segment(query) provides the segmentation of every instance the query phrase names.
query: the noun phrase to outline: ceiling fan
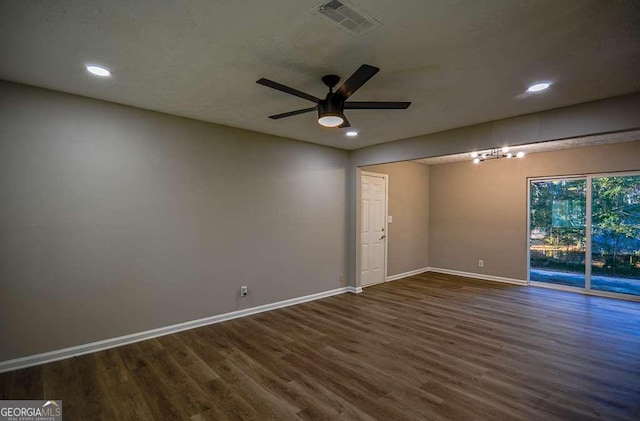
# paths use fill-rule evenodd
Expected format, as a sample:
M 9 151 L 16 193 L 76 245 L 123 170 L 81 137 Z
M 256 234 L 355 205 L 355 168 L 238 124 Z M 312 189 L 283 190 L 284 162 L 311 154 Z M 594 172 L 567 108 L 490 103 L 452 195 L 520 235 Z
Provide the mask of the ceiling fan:
M 264 78 L 259 79 L 256 83 L 296 96 L 315 103 L 314 107 L 307 108 L 269 116 L 272 119 L 279 119 L 318 110 L 318 123 L 326 127 L 335 127 L 342 128 L 351 126 L 344 114 L 345 109 L 407 109 L 412 102 L 387 102 L 365 101 L 347 101 L 347 99 L 361 87 L 381 69 L 363 63 L 334 93 L 333 89 L 341 78 L 336 75 L 326 75 L 321 78 L 323 83 L 330 89 L 324 100 L 295 89 Z

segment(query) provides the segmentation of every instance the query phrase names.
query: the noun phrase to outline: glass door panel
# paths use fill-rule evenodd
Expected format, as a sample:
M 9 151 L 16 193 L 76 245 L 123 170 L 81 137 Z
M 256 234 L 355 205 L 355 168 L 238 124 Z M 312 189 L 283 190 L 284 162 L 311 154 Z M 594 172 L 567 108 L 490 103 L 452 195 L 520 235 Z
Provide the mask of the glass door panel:
M 636 295 L 640 295 L 640 175 L 628 176 L 598 177 L 592 178 L 592 226 L 591 289 L 595 290 Z
M 534 281 L 580 288 L 585 288 L 586 223 L 586 179 L 565 179 L 563 180 L 551 180 L 531 181 L 530 188 L 530 230 L 529 234 L 530 244 L 530 280 Z

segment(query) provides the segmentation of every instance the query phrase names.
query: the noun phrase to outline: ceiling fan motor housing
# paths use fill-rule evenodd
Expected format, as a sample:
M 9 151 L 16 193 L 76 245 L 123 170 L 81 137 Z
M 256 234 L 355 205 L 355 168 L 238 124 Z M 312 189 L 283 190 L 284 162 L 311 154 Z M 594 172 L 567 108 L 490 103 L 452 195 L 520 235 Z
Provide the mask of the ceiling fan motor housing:
M 329 116 L 334 116 L 343 117 L 344 101 L 339 100 L 334 95 L 333 97 L 329 94 L 326 99 L 322 100 L 318 102 L 318 117 Z

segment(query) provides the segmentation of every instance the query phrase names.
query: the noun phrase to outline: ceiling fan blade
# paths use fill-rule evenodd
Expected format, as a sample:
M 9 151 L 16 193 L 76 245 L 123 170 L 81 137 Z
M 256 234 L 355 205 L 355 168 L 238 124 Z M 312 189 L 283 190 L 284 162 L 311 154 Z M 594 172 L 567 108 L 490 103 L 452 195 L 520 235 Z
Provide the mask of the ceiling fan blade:
M 278 83 L 264 78 L 262 78 L 258 80 L 257 79 L 256 83 L 290 94 L 310 101 L 316 103 L 320 102 L 320 99 L 308 94 L 287 86 Z
M 357 101 L 353 102 L 345 102 L 344 109 L 407 109 L 411 104 L 411 102 L 387 102 L 365 101 Z
M 309 112 L 314 111 L 318 108 L 316 107 L 310 107 L 312 108 L 307 108 L 288 112 L 275 115 L 269 116 L 269 118 L 274 119 L 279 119 L 292 116 Z
M 359 67 L 340 88 L 336 91 L 334 95 L 339 95 L 344 101 L 348 98 L 356 91 L 361 87 L 372 77 L 377 73 L 380 69 L 376 67 L 364 64 Z
M 337 127 L 339 128 L 344 128 L 349 127 L 351 126 L 349 122 L 345 116 L 344 115 L 342 116 L 344 120 L 342 124 Z

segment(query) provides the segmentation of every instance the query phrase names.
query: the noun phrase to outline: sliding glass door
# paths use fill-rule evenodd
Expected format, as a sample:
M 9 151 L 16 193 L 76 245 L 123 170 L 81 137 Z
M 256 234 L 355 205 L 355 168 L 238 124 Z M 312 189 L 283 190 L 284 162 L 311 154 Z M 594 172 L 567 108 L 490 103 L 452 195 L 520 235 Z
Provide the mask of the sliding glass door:
M 529 281 L 535 284 L 607 294 L 628 294 L 640 296 L 640 174 L 603 176 L 529 180 Z
M 592 241 L 591 264 L 591 290 L 640 295 L 640 175 L 628 176 L 592 177 Z
M 586 179 L 558 179 L 552 180 L 532 181 L 530 187 L 530 280 L 534 281 L 580 288 L 585 288 L 586 281 L 585 266 L 586 244 Z

